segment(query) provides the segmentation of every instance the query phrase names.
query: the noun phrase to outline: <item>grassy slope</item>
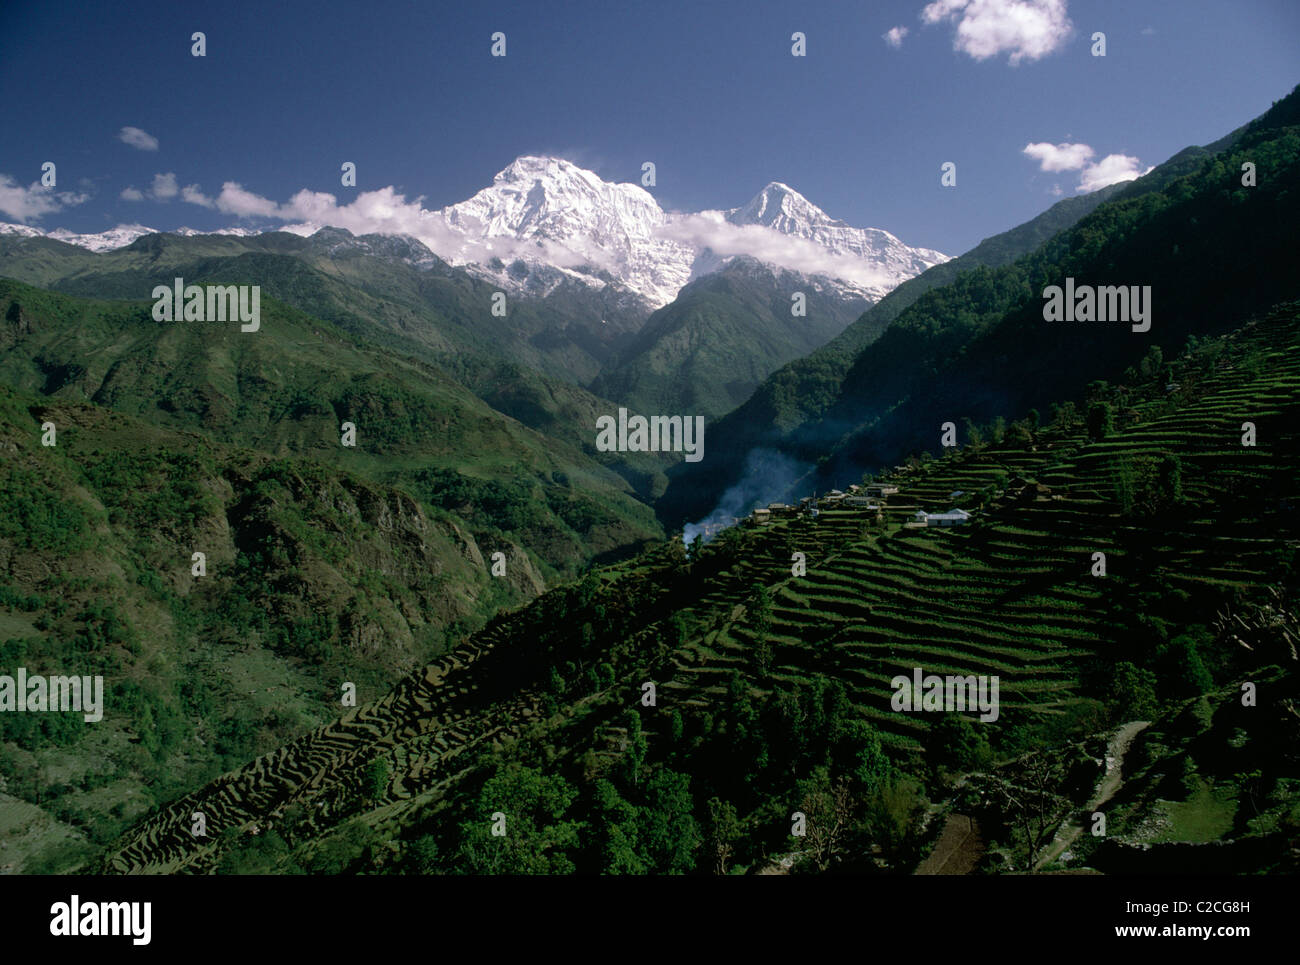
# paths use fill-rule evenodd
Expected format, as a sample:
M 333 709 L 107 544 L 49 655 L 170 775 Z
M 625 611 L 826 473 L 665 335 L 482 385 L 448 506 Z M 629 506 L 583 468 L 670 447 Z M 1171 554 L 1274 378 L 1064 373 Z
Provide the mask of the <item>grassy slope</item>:
M 824 295 L 792 273 L 771 271 L 744 258 L 686 287 L 671 304 L 654 313 L 615 361 L 607 365 L 591 387 L 599 394 L 620 400 L 640 413 L 696 413 L 715 419 L 744 401 L 759 383 L 777 367 L 814 350 L 839 333 L 861 312 L 863 302 L 847 303 Z M 791 317 L 791 293 L 801 289 L 806 297 L 806 317 Z
M 86 301 L 0 280 L 0 378 L 11 386 L 60 398 L 90 401 L 159 425 L 203 433 L 213 439 L 281 455 L 308 455 L 314 460 L 416 490 L 419 474 L 440 467 L 529 490 L 537 509 L 519 524 L 480 515 L 475 521 L 528 545 L 545 572 L 574 574 L 587 559 L 654 536 L 656 528 L 648 510 L 632 496 L 628 483 L 572 445 L 541 434 L 496 411 L 436 367 L 357 340 L 334 326 L 266 298 L 260 332 L 242 334 L 234 324 L 153 322 L 147 304 Z M 550 507 L 559 500 L 587 508 L 577 531 Z M 342 448 L 338 427 L 347 420 L 357 425 L 357 447 Z
M 118 870 L 207 869 L 253 825 L 273 827 L 303 861 L 345 824 L 354 844 L 349 867 L 386 867 L 419 832 L 448 836 L 467 808 L 474 775 L 514 757 L 584 784 L 618 766 L 621 711 L 634 702 L 642 679 L 659 682 L 659 708 L 641 713 L 654 764 L 689 772 L 697 807 L 710 792 L 746 802 L 748 847 L 781 847 L 784 833 L 730 733 L 712 734 L 713 721 L 726 719 L 732 672 L 741 671 L 756 699 L 774 687 L 824 672 L 847 681 L 857 711 L 877 725 L 897 762 L 923 767 L 928 718 L 888 712 L 888 677 L 911 666 L 1002 675 L 1003 715 L 991 728 L 995 750 L 1006 756 L 1056 746 L 1105 725 L 1096 674 L 1117 660 L 1149 661 L 1157 638 L 1209 623 L 1219 605 L 1270 581 L 1296 532 L 1285 506 L 1296 497 L 1291 471 L 1300 383 L 1300 326 L 1295 305 L 1288 307 L 1180 372 L 1186 390 L 1170 398 L 1154 383 L 1137 388 L 1129 425 L 1101 443 L 1089 443 L 1077 425 L 1042 430 L 1031 447 L 995 446 L 931 463 L 905 478 L 883 530 L 852 511 L 829 511 L 820 519 L 729 532 L 688 569 L 668 549 L 603 572 L 596 583 L 553 592 L 487 629 L 377 702 L 258 761 L 141 824 L 119 844 L 108 866 Z M 1187 504 L 1175 513 L 1123 515 L 1114 498 L 1115 458 L 1139 459 L 1158 450 L 1182 459 Z M 987 492 L 1014 473 L 1040 481 L 1051 490 L 995 497 L 969 529 L 943 532 L 896 529 L 915 504 L 940 505 L 951 491 Z M 742 601 L 756 581 L 768 585 L 775 600 L 771 628 L 776 650 L 770 673 L 753 670 L 754 630 Z M 566 670 L 559 692 L 545 683 L 547 671 L 569 657 L 577 668 L 609 663 L 611 679 L 587 686 Z M 1206 655 L 1220 686 L 1251 670 L 1249 653 L 1216 649 Z M 185 832 L 185 814 L 201 806 L 228 832 L 221 841 L 197 842 Z M 391 779 L 377 800 L 363 790 L 362 769 L 376 754 L 390 763 Z M 577 625 L 596 605 L 609 608 L 613 634 L 579 642 Z M 1252 416 L 1269 442 L 1253 449 L 1240 446 L 1240 420 Z M 1101 548 L 1110 558 L 1105 580 L 1089 576 L 1090 554 Z M 670 739 L 666 715 L 677 712 L 687 719 L 683 741 Z M 807 553 L 808 576 L 790 577 L 791 549 Z M 619 632 L 618 613 L 632 621 Z
M 516 545 L 490 543 L 480 548 L 466 528 L 446 513 L 427 511 L 409 496 L 346 471 L 298 459 L 280 460 L 94 407 L 0 388 L 0 628 L 0 664 L 9 672 L 102 674 L 107 704 L 104 722 L 85 725 L 77 715 L 3 715 L 3 773 L 10 792 L 25 795 L 102 844 L 144 810 L 333 716 L 343 680 L 374 696 L 502 606 L 536 593 L 536 574 Z M 513 579 L 492 581 L 482 557 L 498 547 L 511 550 Z M 57 446 L 40 445 L 42 422 L 57 426 Z M 206 576 L 192 575 L 194 551 L 206 553 Z
M 665 460 L 652 454 L 595 453 L 593 446 L 596 417 L 616 411 L 616 405 L 581 388 L 631 335 L 642 319 L 610 306 L 579 304 L 559 291 L 545 300 L 511 300 L 506 319 L 495 318 L 489 309 L 494 288 L 444 264 L 422 271 L 389 257 L 349 251 L 337 252 L 326 242 L 280 233 L 245 239 L 219 236 L 148 236 L 119 251 L 97 254 L 47 239 L 0 238 L 0 276 L 88 297 L 138 299 L 178 276 L 193 284 L 259 284 L 263 293 L 316 318 L 332 322 L 349 338 L 435 365 L 506 416 L 575 447 L 624 476 L 643 499 L 655 499 L 666 487 Z

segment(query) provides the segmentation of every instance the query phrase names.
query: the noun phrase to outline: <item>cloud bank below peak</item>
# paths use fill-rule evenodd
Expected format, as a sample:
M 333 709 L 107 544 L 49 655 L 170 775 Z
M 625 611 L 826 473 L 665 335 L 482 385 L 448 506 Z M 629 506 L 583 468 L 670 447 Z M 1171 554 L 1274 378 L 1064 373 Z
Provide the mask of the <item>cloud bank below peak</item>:
M 478 216 L 468 215 L 464 204 L 438 210 L 424 207 L 423 196 L 410 198 L 392 186 L 361 192 L 345 204 L 334 194 L 303 189 L 281 204 L 248 190 L 237 182 L 227 181 L 213 199 L 192 184 L 179 192 L 180 199 L 242 219 L 282 222 L 282 230 L 305 236 L 327 226 L 345 229 L 355 235 L 375 234 L 409 236 L 452 265 L 487 265 L 497 259 L 509 266 L 515 259 L 581 274 L 597 285 L 605 282 L 590 277 L 591 268 L 622 280 L 656 306 L 672 299 L 688 279 L 700 253 L 711 252 L 710 264 L 741 255 L 807 275 L 823 275 L 879 295 L 915 273 L 914 258 L 923 258 L 927 266 L 948 256 L 925 249 L 911 249 L 888 234 L 867 229 L 903 254 L 881 261 L 850 251 L 830 250 L 826 245 L 763 225 L 732 223 L 726 211 L 662 212 L 647 194 L 648 208 L 618 223 L 609 212 L 581 210 L 582 216 L 562 222 L 564 229 L 515 235 L 501 228 L 502 211 L 482 206 L 482 196 L 476 196 Z M 532 173 L 517 184 L 533 184 L 532 193 L 573 201 L 565 192 L 585 185 L 599 195 L 602 183 L 587 171 L 562 165 L 549 170 L 560 182 L 545 182 L 545 189 L 539 193 Z M 542 200 L 527 222 L 560 217 L 563 205 Z M 515 203 L 517 185 L 500 189 Z M 814 207 L 817 216 L 839 226 Z M 499 174 L 493 185 L 503 185 Z

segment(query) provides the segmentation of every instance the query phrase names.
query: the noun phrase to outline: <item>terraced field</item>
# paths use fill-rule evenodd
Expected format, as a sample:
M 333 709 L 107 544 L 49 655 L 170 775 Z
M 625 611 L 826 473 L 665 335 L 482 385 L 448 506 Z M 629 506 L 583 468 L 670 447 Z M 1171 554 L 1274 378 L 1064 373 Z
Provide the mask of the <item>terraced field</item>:
M 716 710 L 736 670 L 746 673 L 755 692 L 822 673 L 844 680 L 858 709 L 897 753 L 921 753 L 927 715 L 892 712 L 890 678 L 919 666 L 927 673 L 999 675 L 1002 719 L 1020 723 L 1050 719 L 1084 700 L 1080 675 L 1087 660 L 1117 661 L 1114 596 L 1158 574 L 1186 592 L 1264 583 L 1271 553 L 1295 538 L 1293 473 L 1300 405 L 1300 325 L 1292 308 L 1234 336 L 1215 369 L 1166 397 L 1136 403 L 1128 427 L 1099 442 L 1089 442 L 1082 427 L 1043 431 L 1034 450 L 997 446 L 937 460 L 896 478 L 903 491 L 890 499 L 884 526 L 849 508 L 733 532 L 707 551 L 691 565 L 669 546 L 600 573 L 600 596 L 612 606 L 636 592 L 654 605 L 643 626 L 623 639 L 602 641 L 614 681 L 548 712 L 543 670 L 532 660 L 534 613 L 552 594 L 498 621 L 437 663 L 410 677 L 387 696 L 254 762 L 147 818 L 122 841 L 105 866 L 112 872 L 205 871 L 215 866 L 223 830 L 275 828 L 289 843 L 310 841 L 358 816 L 383 836 L 450 808 L 454 790 L 513 740 L 543 740 L 560 750 L 553 766 L 570 766 L 589 749 L 602 754 L 618 738 L 616 715 L 636 702 L 642 680 L 657 681 L 660 709 L 678 709 L 684 717 Z M 1190 507 L 1176 515 L 1122 514 L 1114 496 L 1116 460 L 1176 453 Z M 1015 475 L 1048 488 L 996 493 L 967 527 L 913 529 L 903 525 L 914 508 L 946 509 L 952 491 L 976 492 Z M 773 604 L 766 636 L 774 651 L 768 674 L 754 673 L 751 658 L 760 634 L 746 605 L 756 582 L 769 587 Z M 376 756 L 388 760 L 391 777 L 386 793 L 371 798 L 363 772 Z M 662 716 L 650 713 L 645 726 L 652 742 L 663 736 Z M 209 837 L 190 835 L 193 812 L 205 813 Z M 1241 445 L 1242 422 L 1257 424 L 1259 445 Z M 807 575 L 790 575 L 794 551 L 806 554 Z M 1091 575 L 1094 552 L 1106 553 L 1107 575 Z M 686 637 L 676 644 L 668 626 L 675 614 Z

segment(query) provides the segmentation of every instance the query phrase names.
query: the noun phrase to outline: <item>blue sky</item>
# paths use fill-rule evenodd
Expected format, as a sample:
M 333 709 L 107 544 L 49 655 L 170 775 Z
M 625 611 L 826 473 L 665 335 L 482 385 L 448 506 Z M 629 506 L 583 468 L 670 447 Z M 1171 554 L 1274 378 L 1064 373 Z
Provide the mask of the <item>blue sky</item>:
M 1189 145 L 1210 142 L 1259 114 L 1300 80 L 1300 3 L 1202 0 L 965 0 L 865 2 L 757 2 L 383 3 L 86 3 L 9 0 L 0 9 L 0 203 L 0 220 L 91 232 L 133 221 L 164 229 L 270 223 L 235 217 L 258 203 L 212 205 L 227 183 L 281 205 L 302 189 L 333 194 L 345 205 L 361 192 L 388 187 L 429 209 L 466 199 L 521 153 L 563 155 L 610 180 L 639 181 L 641 162 L 655 161 L 658 183 L 651 191 L 666 210 L 740 206 L 770 180 L 784 181 L 831 214 L 854 225 L 886 228 L 908 243 L 958 254 L 991 234 L 1023 222 L 1086 180 L 1128 163 L 1145 169 Z M 45 160 L 57 163 L 58 187 L 34 203 L 55 209 L 32 215 L 33 185 Z M 340 186 L 340 163 L 357 163 L 358 188 Z M 492 32 L 507 33 L 507 57 L 490 57 Z M 957 188 L 940 186 L 940 164 L 957 164 Z M 1019 32 L 1012 28 L 1023 4 L 1041 17 Z M 1107 57 L 1090 56 L 1092 32 L 1106 32 Z M 207 57 L 191 57 L 191 33 L 206 33 Z M 791 33 L 807 37 L 807 57 L 791 57 Z M 1023 153 L 1028 144 L 1087 145 L 1083 147 Z M 208 205 L 186 203 L 177 192 L 189 184 Z M 896 48 L 881 37 L 894 26 L 907 28 Z M 150 140 L 122 141 L 123 128 L 142 130 Z M 121 197 L 132 186 L 142 200 Z

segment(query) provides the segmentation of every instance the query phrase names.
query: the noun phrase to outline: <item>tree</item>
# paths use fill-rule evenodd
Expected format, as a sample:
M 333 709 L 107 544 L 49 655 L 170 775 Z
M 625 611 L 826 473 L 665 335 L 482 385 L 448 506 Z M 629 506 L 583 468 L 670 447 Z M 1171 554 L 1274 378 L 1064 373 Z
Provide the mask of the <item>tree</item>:
M 922 785 L 910 776 L 898 772 L 878 788 L 867 800 L 868 820 L 864 830 L 870 835 L 870 841 L 885 848 L 895 848 L 901 845 L 916 826 L 919 812 L 924 810 L 927 803 L 922 793 Z
M 755 640 L 752 655 L 753 661 L 759 674 L 764 675 L 768 672 L 774 655 L 769 636 L 772 622 L 773 604 L 771 593 L 765 585 L 755 583 L 749 606 L 750 622 L 754 630 Z
M 407 858 L 407 864 L 411 873 L 423 875 L 432 875 L 440 872 L 439 851 L 436 841 L 432 835 L 424 835 L 415 841 L 411 846 Z
M 1114 419 L 1113 408 L 1109 402 L 1099 401 L 1090 404 L 1088 409 L 1087 424 L 1089 438 L 1095 441 L 1102 441 L 1114 432 Z
M 1156 498 L 1159 508 L 1164 508 L 1178 505 L 1183 502 L 1182 473 L 1181 463 L 1176 454 L 1166 453 L 1160 457 L 1156 467 Z
M 640 713 L 634 709 L 628 709 L 623 715 L 627 730 L 626 747 L 624 762 L 625 779 L 634 786 L 639 783 L 640 772 L 648 753 L 648 744 L 642 729 Z
M 575 869 L 567 851 L 577 846 L 579 822 L 565 818 L 578 793 L 563 777 L 544 775 L 538 770 L 515 763 L 501 765 L 485 784 L 470 810 L 471 815 L 460 824 L 456 862 L 459 869 L 470 874 L 565 874 Z M 505 835 L 493 835 L 497 811 L 505 816 Z
M 703 841 L 698 823 L 692 814 L 694 803 L 690 791 L 690 779 L 688 775 L 664 768 L 655 771 L 647 782 L 645 790 L 645 806 L 639 809 L 638 822 L 643 854 L 647 865 L 655 872 L 666 874 L 686 874 L 694 868 L 696 851 Z
M 1068 400 L 1058 405 L 1053 403 L 1053 411 L 1054 415 L 1053 424 L 1063 430 L 1069 431 L 1077 424 L 1077 409 L 1074 402 Z
M 689 633 L 685 619 L 681 612 L 675 612 L 668 621 L 667 643 L 670 649 L 675 650 L 684 645 Z
M 1200 656 L 1196 641 L 1184 633 L 1157 650 L 1157 665 L 1161 672 L 1160 676 L 1173 696 L 1180 697 L 1200 696 L 1213 688 L 1213 681 Z
M 770 630 L 771 626 L 773 610 L 773 603 L 770 591 L 765 585 L 755 584 L 750 603 L 750 621 L 757 635 L 766 636 Z
M 684 721 L 680 711 L 675 708 L 671 708 L 668 712 L 669 729 L 670 739 L 674 745 L 679 745 L 683 740 L 685 729 Z
M 1140 374 L 1145 379 L 1159 379 L 1164 369 L 1162 349 L 1157 345 L 1151 345 L 1140 364 Z
M 800 809 L 806 816 L 805 840 L 808 853 L 807 859 L 818 872 L 824 872 L 840 858 L 843 843 L 852 824 L 856 804 L 847 782 L 842 779 L 832 782 L 829 772 L 824 766 L 815 770 L 813 777 L 798 784 L 801 795 Z
M 892 777 L 893 768 L 889 759 L 884 752 L 878 731 L 866 721 L 854 720 L 847 726 L 844 740 L 852 749 L 851 773 L 857 788 L 866 794 L 880 790 Z
M 388 761 L 385 757 L 375 757 L 368 764 L 364 775 L 363 786 L 367 798 L 372 802 L 379 801 L 387 794 L 390 778 L 390 767 Z
M 1108 689 L 1109 703 L 1114 713 L 1122 719 L 1151 720 L 1159 710 L 1156 699 L 1156 678 L 1152 672 L 1126 661 L 1115 664 Z
M 621 797 L 612 782 L 602 779 L 595 784 L 595 795 L 599 818 L 602 858 L 602 872 L 608 874 L 644 874 L 648 870 L 641 853 L 637 808 Z
M 999 778 L 995 786 L 997 795 L 1002 799 L 1002 810 L 1024 837 L 1027 853 L 1027 868 L 1032 869 L 1042 848 L 1049 843 L 1071 807 L 1069 800 L 1059 793 L 1062 777 L 1060 759 L 1046 754 L 1034 754 L 1017 762 L 1005 777 Z
M 728 866 L 734 851 L 734 845 L 741 835 L 741 828 L 736 809 L 730 802 L 723 801 L 717 797 L 713 797 L 707 802 L 708 815 L 707 834 L 708 852 L 711 858 L 713 874 L 727 875 Z
M 987 738 L 970 718 L 961 714 L 946 714 L 932 727 L 927 742 L 928 754 L 936 763 L 955 771 L 984 770 L 992 761 L 992 752 Z

